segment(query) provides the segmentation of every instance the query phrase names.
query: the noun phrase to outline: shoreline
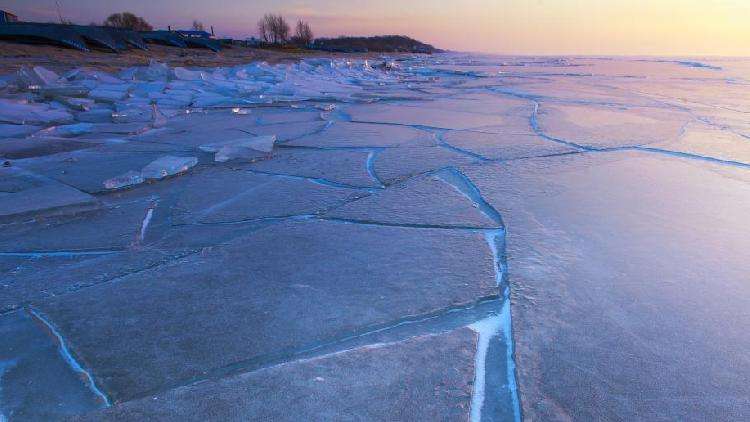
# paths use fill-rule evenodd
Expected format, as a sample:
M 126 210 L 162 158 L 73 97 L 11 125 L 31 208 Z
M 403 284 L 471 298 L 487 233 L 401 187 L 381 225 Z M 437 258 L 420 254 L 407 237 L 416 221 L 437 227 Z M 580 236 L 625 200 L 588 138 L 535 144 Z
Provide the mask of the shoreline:
M 120 53 L 97 51 L 84 52 L 55 46 L 22 44 L 0 41 L 0 74 L 12 73 L 23 67 L 42 66 L 57 73 L 83 67 L 110 72 L 116 72 L 133 66 L 148 66 L 151 60 L 165 63 L 171 67 L 216 67 L 242 65 L 262 61 L 270 64 L 293 63 L 306 58 L 341 58 L 364 59 L 378 58 L 386 55 L 390 56 L 417 55 L 417 53 L 341 53 L 313 50 L 295 50 L 285 51 L 236 46 L 215 52 L 205 49 L 186 49 L 175 47 L 151 44 L 148 51 L 138 50 L 130 50 Z

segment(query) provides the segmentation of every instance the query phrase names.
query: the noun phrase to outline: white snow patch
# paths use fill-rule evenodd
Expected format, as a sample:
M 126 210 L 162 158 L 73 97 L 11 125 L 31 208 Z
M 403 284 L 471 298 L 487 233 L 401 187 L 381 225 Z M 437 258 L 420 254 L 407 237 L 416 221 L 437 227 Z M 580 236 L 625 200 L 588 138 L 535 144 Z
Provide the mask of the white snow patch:
M 150 207 L 147 211 L 142 223 L 139 238 L 142 242 L 145 238 L 145 235 L 149 224 L 151 220 L 153 215 L 154 207 Z
M 506 361 L 507 387 L 511 395 L 514 417 L 515 422 L 521 422 L 521 415 L 519 398 L 515 375 L 514 346 L 512 335 L 512 319 L 510 309 L 510 301 L 508 288 L 506 289 L 505 296 L 506 298 L 500 314 L 500 319 L 502 323 L 502 333 L 506 348 Z
M 511 323 L 510 302 L 506 293 L 506 298 L 499 314 L 493 315 L 468 326 L 479 335 L 475 360 L 475 378 L 470 417 L 470 422 L 480 422 L 482 408 L 484 404 L 486 395 L 486 361 L 490 342 L 492 338 L 502 335 L 507 352 L 506 361 L 507 382 L 506 387 L 511 396 L 514 417 L 514 421 L 520 422 L 520 407 L 515 376 L 515 364 L 513 358 L 513 346 L 511 334 Z
M 479 337 L 475 359 L 475 374 L 474 389 L 472 399 L 470 419 L 471 422 L 481 422 L 481 412 L 485 399 L 485 388 L 486 360 L 490 339 L 498 335 L 502 325 L 501 316 L 495 315 L 471 324 L 469 327 L 477 333 Z
M 497 246 L 497 242 L 498 238 L 504 236 L 504 230 L 499 229 L 485 232 L 485 237 L 487 241 L 492 254 L 495 270 L 496 285 L 499 286 L 501 285 L 503 276 L 504 269 L 501 262 Z

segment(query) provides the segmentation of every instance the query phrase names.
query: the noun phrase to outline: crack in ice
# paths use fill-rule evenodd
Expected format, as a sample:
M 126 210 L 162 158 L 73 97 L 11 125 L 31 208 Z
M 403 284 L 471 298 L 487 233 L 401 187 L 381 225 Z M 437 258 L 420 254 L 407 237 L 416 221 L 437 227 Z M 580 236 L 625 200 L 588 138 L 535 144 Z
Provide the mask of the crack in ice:
M 47 328 L 51 334 L 53 334 L 57 341 L 60 354 L 65 362 L 76 372 L 80 374 L 84 378 L 89 389 L 104 402 L 105 406 L 110 407 L 111 403 L 108 397 L 98 388 L 92 375 L 81 366 L 71 354 L 63 337 L 51 323 L 39 313 L 32 308 L 27 308 L 30 314 Z

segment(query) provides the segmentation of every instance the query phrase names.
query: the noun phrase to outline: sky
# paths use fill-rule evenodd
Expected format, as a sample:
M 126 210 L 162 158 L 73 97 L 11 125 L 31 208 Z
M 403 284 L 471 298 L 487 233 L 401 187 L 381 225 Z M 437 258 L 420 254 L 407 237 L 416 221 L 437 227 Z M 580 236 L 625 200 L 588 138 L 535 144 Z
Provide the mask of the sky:
M 282 13 L 291 23 L 300 18 L 309 21 L 316 36 L 404 34 L 449 50 L 519 55 L 626 55 L 689 56 L 750 56 L 750 0 L 376 0 L 121 0 L 57 0 L 64 19 L 83 24 L 103 21 L 111 12 L 130 11 L 143 17 L 156 28 L 187 28 L 194 19 L 215 27 L 217 35 L 240 38 L 255 35 L 258 19 L 265 13 Z M 27 21 L 56 21 L 58 17 L 55 0 L 0 0 L 0 9 L 11 11 Z

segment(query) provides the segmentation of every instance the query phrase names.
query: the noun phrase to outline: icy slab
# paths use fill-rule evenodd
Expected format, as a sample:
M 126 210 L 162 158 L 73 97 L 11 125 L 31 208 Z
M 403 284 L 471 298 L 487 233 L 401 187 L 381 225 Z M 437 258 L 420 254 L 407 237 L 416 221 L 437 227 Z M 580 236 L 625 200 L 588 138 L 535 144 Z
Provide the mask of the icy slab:
M 74 140 L 66 138 L 40 137 L 41 138 L 32 137 L 34 138 L 20 138 L 4 139 L 0 140 L 0 157 L 11 160 L 45 156 L 65 152 L 94 147 L 98 143 L 85 140 Z
M 368 162 L 371 153 L 366 151 L 333 151 L 298 149 L 282 149 L 275 153 L 272 159 L 256 162 L 249 166 L 251 170 L 267 173 L 291 175 L 313 179 L 319 179 L 323 182 L 329 182 L 354 187 L 380 187 L 380 183 L 368 170 Z
M 744 353 L 750 345 L 750 337 L 745 328 L 750 322 L 746 309 L 750 294 L 747 284 L 747 252 L 750 248 L 750 229 L 746 221 L 750 208 L 750 176 L 744 168 L 651 153 L 621 151 L 519 161 L 463 169 L 489 202 L 502 211 L 507 228 L 507 254 L 519 387 L 525 417 L 539 420 L 564 418 L 595 420 L 617 415 L 626 419 L 658 419 L 663 415 L 686 420 L 724 419 L 741 420 L 750 409 L 748 380 L 750 364 Z M 701 400 L 675 400 L 675 397 L 701 397 Z
M 60 81 L 60 76 L 56 73 L 41 66 L 35 66 L 30 69 L 23 66 L 17 73 L 17 80 L 16 82 L 28 89 L 32 89 L 55 84 Z
M 253 369 L 253 365 L 275 360 L 279 350 L 302 350 L 396 322 L 405 316 L 427 315 L 497 294 L 492 256 L 483 234 L 460 231 L 369 226 L 319 221 L 292 221 L 271 226 L 167 265 L 136 273 L 107 284 L 51 299 L 40 305 L 95 373 L 100 374 L 101 385 L 117 402 L 183 383 L 232 365 Z
M 436 109 L 431 109 L 429 103 L 419 105 L 418 104 L 400 105 L 393 104 L 355 105 L 347 108 L 346 112 L 351 116 L 352 121 L 370 123 L 385 123 L 412 126 L 422 126 L 446 129 L 468 129 L 501 124 L 503 119 L 497 115 L 473 113 L 461 111 L 451 111 Z
M 119 189 L 134 186 L 145 182 L 145 179 L 141 171 L 130 170 L 130 171 L 106 180 L 103 182 L 105 189 Z
M 88 111 L 96 107 L 96 103 L 95 100 L 87 98 L 73 98 L 58 96 L 54 96 L 54 100 L 59 102 L 69 107 L 70 109 L 80 111 Z
M 572 104 L 585 104 L 620 107 L 625 106 L 662 107 L 663 103 L 655 99 L 632 92 L 601 84 L 592 84 L 582 83 L 583 81 L 561 75 L 557 75 L 539 80 L 519 75 L 519 79 L 511 81 L 507 78 L 502 78 L 507 82 L 499 90 L 505 93 L 535 100 L 541 102 L 564 102 Z M 631 79 L 621 79 L 620 81 L 628 81 Z
M 153 128 L 154 126 L 138 122 L 133 122 L 131 123 L 95 123 L 91 128 L 93 135 L 133 135 L 145 132 Z
M 131 139 L 152 143 L 172 144 L 177 146 L 198 148 L 203 145 L 213 144 L 228 139 L 234 139 L 244 136 L 256 136 L 260 134 L 249 133 L 255 126 L 255 119 L 248 115 L 236 115 L 230 112 L 217 112 L 204 113 L 190 113 L 177 116 L 168 120 L 167 124 L 160 128 L 147 131 Z M 267 135 L 274 135 L 273 132 Z
M 168 122 L 168 119 L 157 106 L 156 104 L 152 104 L 151 111 L 151 127 L 156 128 L 160 128 L 166 126 Z
M 676 140 L 660 143 L 650 144 L 651 147 L 680 153 L 684 153 L 706 158 L 750 165 L 750 139 L 728 128 L 712 127 L 704 124 L 690 123 L 683 132 Z
M 281 176 L 272 176 L 243 171 L 232 171 L 222 167 L 203 172 L 180 182 L 180 194 L 175 200 L 175 207 L 170 218 L 175 224 L 192 223 L 217 224 L 224 223 L 237 223 L 299 215 L 310 215 L 320 213 L 363 195 L 360 190 L 329 186 L 304 179 Z
M 105 107 L 92 107 L 92 109 L 84 112 L 80 112 L 75 115 L 76 119 L 81 122 L 94 123 L 110 123 L 114 121 L 113 116 L 113 112 L 111 108 Z
M 551 155 L 569 153 L 580 150 L 561 143 L 554 142 L 534 134 L 496 133 L 490 133 L 474 131 L 449 131 L 442 135 L 441 140 L 453 147 L 476 154 L 487 159 L 496 160 L 504 160 Z
M 176 175 L 185 172 L 197 164 L 198 161 L 196 157 L 183 157 L 171 156 L 163 156 L 155 160 L 144 167 L 141 172 L 142 177 L 146 179 L 161 179 L 170 176 Z
M 7 220 L 30 215 L 37 215 L 47 213 L 64 213 L 80 211 L 96 207 L 97 200 L 89 195 L 71 187 L 12 167 L 0 167 L 0 220 Z
M 129 249 L 116 253 L 110 253 L 106 251 L 66 251 L 21 255 L 0 255 L 0 266 L 8 265 L 9 271 L 1 273 L 3 289 L 0 298 L 0 312 L 5 313 L 36 303 L 46 298 L 62 295 L 111 281 L 128 274 L 166 263 L 172 260 L 189 254 L 193 251 L 182 249 L 173 244 L 170 249 L 142 247 Z
M 124 73 L 134 79 L 152 81 L 160 81 L 164 80 L 168 77 L 169 69 L 168 65 L 157 61 L 151 58 L 147 67 L 139 67 L 124 71 Z
M 97 148 L 59 154 L 15 162 L 15 165 L 56 180 L 89 193 L 97 193 L 106 190 L 104 182 L 120 176 L 130 171 L 140 171 L 146 166 L 164 156 L 163 148 L 132 147 L 125 148 L 128 144 L 115 144 L 104 144 Z M 154 172 L 160 174 L 161 168 L 154 168 Z
M 7 123 L 25 125 L 38 125 L 61 124 L 71 123 L 74 117 L 66 111 L 62 110 L 54 109 L 47 105 L 43 104 L 35 104 L 22 101 L 12 100 L 0 99 L 0 123 Z
M 268 112 L 252 111 L 257 117 L 257 123 L 262 125 L 271 124 L 314 121 L 321 121 L 321 113 L 318 111 L 295 111 L 287 109 L 282 111 Z
M 585 105 L 563 105 L 542 103 L 537 114 L 537 120 L 540 131 L 550 137 L 586 146 L 598 148 L 644 145 L 676 139 L 691 118 L 685 113 L 656 108 L 621 108 Z
M 394 185 L 383 191 L 347 204 L 326 214 L 325 217 L 371 223 L 376 223 L 411 226 L 469 228 L 496 228 L 500 224 L 482 212 L 476 200 L 465 185 L 461 183 L 451 184 L 455 178 L 441 178 L 439 173 L 411 179 L 401 185 Z M 457 173 L 456 178 L 462 177 Z
M 398 342 L 376 344 L 306 359 L 296 360 L 256 371 L 241 374 L 219 381 L 212 381 L 127 403 L 87 415 L 82 421 L 113 420 L 128 420 L 134 418 L 212 419 L 219 415 L 231 415 L 236 418 L 296 422 L 301 414 L 310 419 L 326 419 L 331 415 L 349 415 L 356 413 L 357 417 L 366 420 L 406 420 L 417 421 L 440 420 L 467 420 L 472 388 L 473 350 L 477 338 L 468 328 L 445 333 L 421 336 Z M 220 401 L 206 400 L 207 397 L 223 397 Z
M 292 64 L 177 70 L 158 64 L 112 74 L 84 69 L 68 73 L 50 85 L 19 87 L 14 77 L 4 77 L 5 125 L 42 129 L 89 123 L 92 131 L 70 138 L 18 135 L 0 140 L 0 153 L 13 169 L 29 169 L 57 187 L 60 183 L 99 195 L 101 208 L 82 214 L 77 206 L 14 215 L 0 235 L 0 313 L 41 304 L 92 371 L 118 398 L 159 397 L 140 409 L 162 413 L 182 391 L 213 395 L 188 409 L 242 411 L 267 405 L 311 411 L 335 408 L 328 398 L 351 400 L 352 373 L 374 385 L 360 366 L 335 366 L 340 394 L 316 388 L 320 380 L 281 374 L 275 391 L 248 401 L 247 390 L 219 387 L 223 382 L 307 353 L 322 354 L 409 336 L 452 329 L 491 316 L 501 309 L 497 285 L 509 281 L 519 348 L 517 356 L 526 416 L 535 419 L 740 419 L 746 414 L 748 365 L 740 351 L 747 349 L 745 275 L 747 185 L 745 141 L 750 137 L 750 61 L 742 59 L 503 58 L 452 54 L 402 57 L 388 70 L 354 60 L 307 60 Z M 200 166 L 186 176 L 114 191 L 142 180 L 140 170 L 161 156 L 192 157 L 200 146 L 275 134 L 279 143 L 266 162 Z M 461 377 L 476 363 L 474 397 L 484 385 L 485 404 L 471 408 L 476 418 L 510 420 L 518 417 L 503 392 L 510 390 L 513 353 L 505 327 L 502 335 L 480 337 L 481 351 L 460 364 Z M 444 380 L 447 358 L 436 359 L 427 351 L 428 363 L 398 382 L 400 395 L 437 367 Z M 439 406 L 441 396 L 429 394 L 400 408 Z M 0 177 L 3 193 L 29 190 Z M 368 391 L 366 407 L 391 404 Z M 283 394 L 301 388 L 290 405 Z M 611 152 L 581 153 L 577 150 L 610 148 Z M 321 392 L 323 400 L 296 399 Z M 507 231 L 507 255 L 503 249 L 503 225 Z
M 88 93 L 88 97 L 100 102 L 113 103 L 124 100 L 128 97 L 128 93 L 129 85 L 124 85 L 115 84 L 113 85 L 99 85 Z
M 105 407 L 105 401 L 92 390 L 80 373 L 78 364 L 69 353 L 65 344 L 61 345 L 53 333 L 47 332 L 48 328 L 33 315 L 25 311 L 18 311 L 0 316 L 0 361 L 0 389 L 2 400 L 0 404 L 0 420 L 54 420 L 87 412 Z
M 188 81 L 198 81 L 203 80 L 207 77 L 205 73 L 201 71 L 192 71 L 187 69 L 183 67 L 176 67 L 172 70 L 176 79 Z
M 212 152 L 217 153 L 227 147 L 239 147 L 251 149 L 261 152 L 269 153 L 271 152 L 276 141 L 276 136 L 272 135 L 268 136 L 248 136 L 243 138 L 233 139 L 212 144 L 201 146 L 200 149 L 206 152 Z
M 221 162 L 225 162 L 234 159 L 254 159 L 262 157 L 272 152 L 276 138 L 275 134 L 270 136 L 247 136 L 242 138 L 232 139 L 216 143 L 200 146 L 200 150 L 206 152 L 215 153 L 214 161 Z
M 89 87 L 81 85 L 54 85 L 50 86 L 41 86 L 38 90 L 39 95 L 46 100 L 52 100 L 60 102 L 80 110 L 84 109 L 93 104 L 94 100 L 87 98 L 85 98 L 91 90 Z
M 42 252 L 57 251 L 89 251 L 110 252 L 124 249 L 139 241 L 140 230 L 147 211 L 152 205 L 152 201 L 146 198 L 124 202 L 103 203 L 98 210 L 74 216 L 49 217 L 37 222 L 8 226 L 0 235 L 0 252 L 14 253 L 38 251 Z
M 400 148 L 389 148 L 377 153 L 374 158 L 374 173 L 386 184 L 391 184 L 415 175 L 436 170 L 445 167 L 466 165 L 477 161 L 476 157 L 440 147 L 404 147 Z
M 258 136 L 267 136 L 272 135 L 276 136 L 279 142 L 284 142 L 296 139 L 306 135 L 312 134 L 318 132 L 326 127 L 327 123 L 320 121 L 312 121 L 310 122 L 297 122 L 278 124 L 256 126 L 247 130 L 248 133 Z
M 93 132 L 95 127 L 92 123 L 77 123 L 75 124 L 56 126 L 51 127 L 37 133 L 37 136 L 68 137 L 74 137 L 79 136 Z
M 376 124 L 341 122 L 334 122 L 318 133 L 305 136 L 286 143 L 288 145 L 317 147 L 322 148 L 357 147 L 383 147 L 406 146 L 426 146 L 435 145 L 435 138 L 430 132 L 403 126 L 380 125 Z
M 0 124 L 0 141 L 5 140 L 2 138 L 7 138 L 24 137 L 32 134 L 40 130 L 41 126 L 28 125 L 18 124 Z
M 491 94 L 483 93 L 469 93 L 451 98 L 437 98 L 431 101 L 415 103 L 414 106 L 421 108 L 427 108 L 450 112 L 467 112 L 490 115 L 525 116 L 529 116 L 532 112 L 534 107 L 532 100 L 507 95 Z

